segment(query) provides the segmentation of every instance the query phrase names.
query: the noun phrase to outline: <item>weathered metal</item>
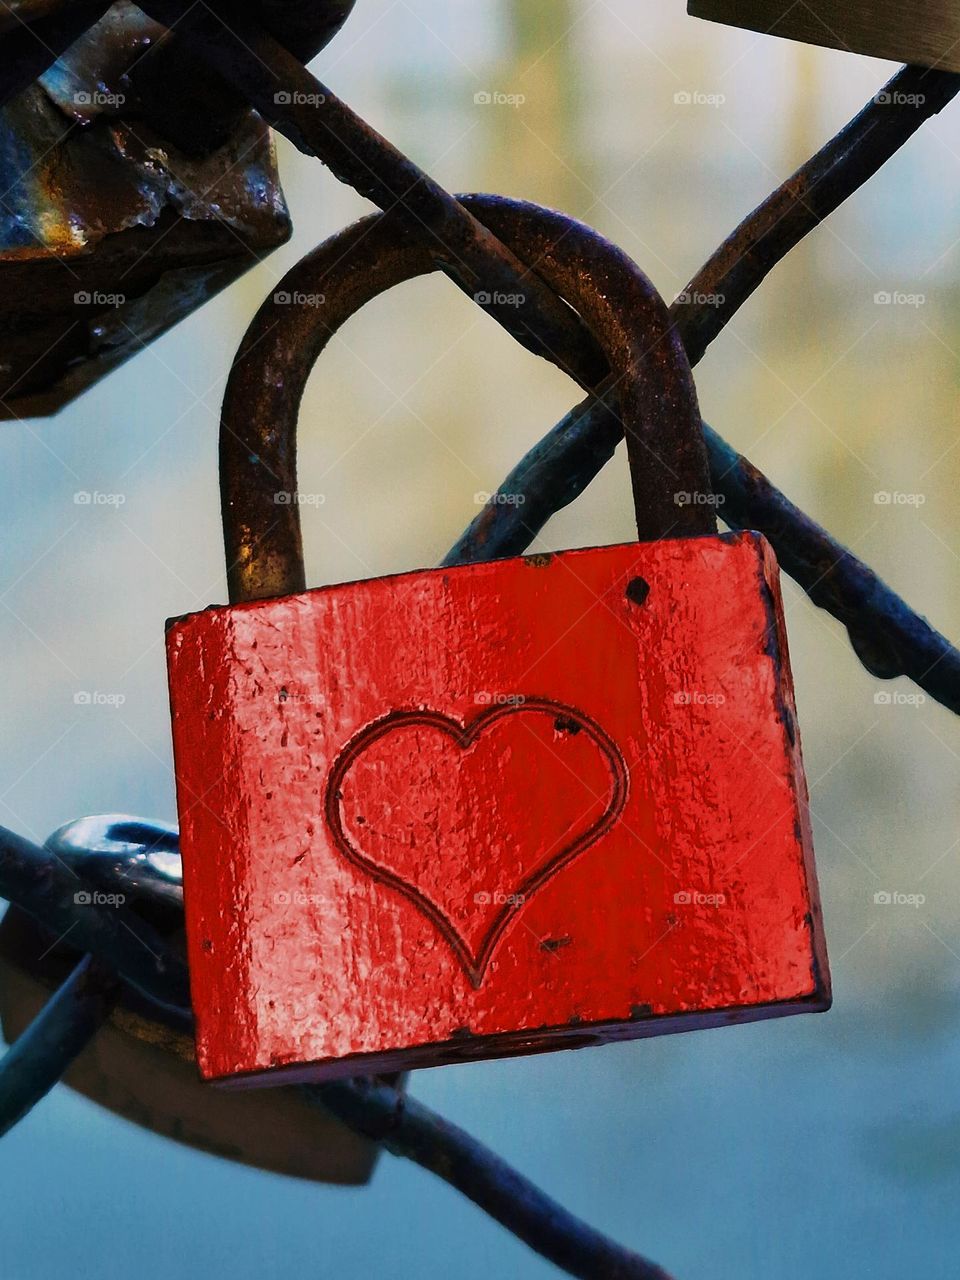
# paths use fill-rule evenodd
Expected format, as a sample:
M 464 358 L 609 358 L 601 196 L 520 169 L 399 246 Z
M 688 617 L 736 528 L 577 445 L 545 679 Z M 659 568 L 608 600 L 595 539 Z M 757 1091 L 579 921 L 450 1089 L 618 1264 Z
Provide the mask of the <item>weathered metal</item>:
M 568 1212 L 470 1135 L 408 1097 L 392 1082 L 385 1079 L 360 1079 L 300 1088 L 299 1093 L 312 1104 L 299 1138 L 304 1147 L 313 1143 L 315 1112 L 323 1107 L 356 1133 L 444 1179 L 525 1242 L 571 1274 L 587 1280 L 669 1280 L 667 1273 L 645 1258 L 616 1244 Z M 69 1065 L 70 1055 L 97 1030 L 91 1015 L 100 996 L 89 980 L 89 965 L 72 975 L 42 1009 L 43 1035 L 35 1037 L 33 1025 L 0 1060 L 0 1131 L 10 1128 Z M 163 891 L 151 882 L 143 883 L 143 901 L 150 911 L 167 909 Z M 21 853 L 42 854 L 38 848 L 19 841 Z M 13 835 L 0 828 L 0 849 Z M 168 1003 L 175 997 L 172 987 L 167 993 Z M 90 911 L 110 909 L 91 905 Z
M 97 93 L 77 89 L 64 63 L 0 112 L 0 177 L 6 190 L 0 221 L 0 275 L 4 301 L 0 316 L 0 417 L 51 413 L 193 310 L 288 238 L 290 226 L 266 126 L 249 113 L 227 145 L 200 160 L 174 154 L 143 120 L 131 125 L 119 114 L 123 104 L 84 101 Z
M 296 412 L 309 369 L 338 325 L 384 288 L 437 267 L 429 250 L 388 219 L 334 236 L 310 258 L 322 306 L 263 306 L 242 343 L 224 401 L 220 466 L 233 604 L 173 623 L 168 642 L 192 984 L 201 1071 L 210 1079 L 311 1079 L 568 1047 L 826 1007 L 829 998 L 774 558 L 760 537 L 717 538 L 693 381 L 665 307 L 635 264 L 591 230 L 540 207 L 501 201 L 498 232 L 592 327 L 618 376 L 641 535 L 663 540 L 303 591 L 295 459 Z
M 14 1127 L 65 1075 L 106 1021 L 120 993 L 120 980 L 114 972 L 88 956 L 80 958 L 73 970 L 52 995 L 47 989 L 24 1025 L 9 1025 L 4 1031 L 10 1047 L 2 1060 L 2 1076 L 0 1092 L 0 1138 Z M 9 1005 L 12 986 L 17 982 L 6 969 L 2 954 L 4 932 L 9 933 L 17 911 L 13 908 L 0 926 L 0 1026 L 4 1025 L 4 1007 Z
M 71 1088 L 117 1114 L 163 1136 L 216 1155 L 273 1172 L 326 1183 L 361 1185 L 370 1180 L 379 1148 L 325 1113 L 297 1088 L 235 1094 L 212 1090 L 201 1082 L 196 1069 L 192 1035 L 149 1005 L 125 992 L 114 1009 L 97 989 L 91 997 L 82 989 L 75 998 L 89 1000 L 92 1018 L 102 1017 L 103 1025 L 74 1020 L 70 1025 L 85 1040 L 64 1070 L 63 1080 Z M 54 991 L 70 992 L 76 980 L 65 977 L 83 958 L 62 943 L 50 950 L 52 939 L 13 907 L 0 924 L 0 1022 L 5 1040 L 15 1046 L 25 1036 L 21 1050 L 25 1055 L 38 1031 L 31 1026 L 48 1006 Z
M 249 109 L 230 117 L 230 129 L 206 155 L 180 153 L 156 126 L 163 121 L 129 85 L 127 70 L 164 32 L 129 4 L 119 4 L 42 76 L 0 111 L 0 177 L 5 193 L 0 219 L 0 345 L 0 418 L 51 413 L 207 300 L 289 237 L 290 225 L 267 127 Z
M 845 127 L 740 224 L 688 284 L 671 307 L 692 365 L 697 363 L 708 346 L 771 271 L 809 233 L 882 166 L 927 118 L 946 107 L 960 89 L 960 75 L 905 67 Z M 950 710 L 960 714 L 960 652 L 861 561 L 800 510 L 756 467 L 704 424 L 713 491 L 723 497 L 724 520 L 734 528 L 759 530 L 771 541 L 783 571 L 791 575 L 818 606 L 828 611 L 846 627 L 858 657 L 880 679 L 905 675 Z M 596 397 L 590 397 L 565 416 L 510 472 L 492 500 L 473 521 L 442 562 L 448 566 L 523 553 L 551 516 L 578 496 L 612 456 L 623 432 L 617 415 Z M 495 206 L 476 210 L 495 230 Z M 297 286 L 308 292 L 313 286 L 306 273 Z
M 537 271 L 528 268 L 451 194 L 362 119 L 313 75 L 247 11 L 232 11 L 224 18 L 208 5 L 194 5 L 181 14 L 181 0 L 144 0 L 143 9 L 167 25 L 179 19 L 178 34 L 272 124 L 302 151 L 320 158 L 342 182 L 346 182 L 382 209 L 389 209 L 431 248 L 438 266 L 471 298 L 486 297 L 485 307 L 522 345 L 560 365 L 587 388 L 593 388 L 605 374 L 602 352 L 592 335 L 550 291 Z
M 692 16 L 807 43 L 902 62 L 960 72 L 960 8 L 955 0 L 780 0 L 689 0 L 688 11 Z
M 58 939 L 13 906 L 0 924 L 0 1023 L 13 1057 L 4 1079 L 5 1102 L 0 1127 L 12 1125 L 62 1075 L 68 1085 L 103 1106 L 162 1135 L 212 1153 L 275 1172 L 322 1182 L 359 1185 L 369 1181 L 380 1148 L 318 1108 L 310 1096 L 293 1087 L 256 1095 L 228 1096 L 203 1085 L 197 1072 L 190 1017 L 123 987 L 98 963 L 94 965 L 72 946 L 75 930 Z M 182 882 L 177 828 L 125 815 L 99 815 L 67 824 L 49 836 L 45 847 L 73 879 L 76 913 L 125 908 L 125 924 L 139 947 L 176 949 L 182 932 Z M 21 1106 L 9 1107 L 9 1092 L 20 1092 Z M 36 1069 L 37 1063 L 53 1063 L 50 1072 Z

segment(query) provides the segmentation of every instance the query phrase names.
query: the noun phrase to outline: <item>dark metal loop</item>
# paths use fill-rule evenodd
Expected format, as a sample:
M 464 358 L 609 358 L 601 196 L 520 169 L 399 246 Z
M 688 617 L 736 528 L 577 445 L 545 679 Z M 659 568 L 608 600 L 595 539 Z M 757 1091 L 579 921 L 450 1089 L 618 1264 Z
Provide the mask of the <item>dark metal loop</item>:
M 367 302 L 397 284 L 438 269 L 429 244 L 411 235 L 396 217 L 380 213 L 330 238 L 293 268 L 256 315 L 241 344 L 226 389 L 221 422 L 220 453 L 221 494 L 230 599 L 235 602 L 295 593 L 305 588 L 296 475 L 296 431 L 301 398 L 312 367 L 334 332 Z M 498 197 L 470 195 L 457 198 L 576 310 L 602 347 L 616 378 L 606 384 L 616 394 L 627 439 L 639 538 L 708 534 L 716 528 L 712 507 L 703 500 L 711 491 L 696 393 L 685 352 L 661 296 L 631 258 L 589 227 L 551 209 Z

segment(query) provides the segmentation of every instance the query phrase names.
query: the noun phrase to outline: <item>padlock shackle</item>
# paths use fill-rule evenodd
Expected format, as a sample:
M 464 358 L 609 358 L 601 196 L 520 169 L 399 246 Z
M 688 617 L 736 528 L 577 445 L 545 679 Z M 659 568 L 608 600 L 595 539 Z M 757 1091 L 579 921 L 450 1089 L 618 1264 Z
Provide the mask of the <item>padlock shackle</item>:
M 259 310 L 242 341 L 226 387 L 220 433 L 220 486 L 230 602 L 234 603 L 298 593 L 306 588 L 297 494 L 296 431 L 302 394 L 313 366 L 333 334 L 364 305 L 393 286 L 439 269 L 429 238 L 416 239 L 389 213 L 370 216 L 324 242 L 295 266 Z M 603 347 L 613 373 L 627 445 L 640 540 L 705 535 L 717 530 L 697 395 L 687 357 L 663 299 L 639 267 L 620 249 L 577 220 L 537 205 L 486 195 L 462 195 L 457 198 L 576 309 Z

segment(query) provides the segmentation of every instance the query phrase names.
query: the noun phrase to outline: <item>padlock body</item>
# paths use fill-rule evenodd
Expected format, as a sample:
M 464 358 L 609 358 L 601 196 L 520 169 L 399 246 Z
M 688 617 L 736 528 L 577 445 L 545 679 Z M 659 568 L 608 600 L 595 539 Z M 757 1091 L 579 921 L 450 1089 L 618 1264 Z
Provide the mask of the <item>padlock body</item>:
M 191 976 L 201 1070 L 206 1078 L 239 1084 L 322 1078 L 571 1047 L 826 1008 L 829 988 L 776 563 L 765 539 L 750 533 L 609 547 L 407 574 L 206 611 L 172 623 L 167 638 Z
M 803 0 L 799 3 L 788 0 L 688 0 L 688 11 L 692 16 L 825 47 L 944 70 L 960 71 L 960 6 L 953 0 Z

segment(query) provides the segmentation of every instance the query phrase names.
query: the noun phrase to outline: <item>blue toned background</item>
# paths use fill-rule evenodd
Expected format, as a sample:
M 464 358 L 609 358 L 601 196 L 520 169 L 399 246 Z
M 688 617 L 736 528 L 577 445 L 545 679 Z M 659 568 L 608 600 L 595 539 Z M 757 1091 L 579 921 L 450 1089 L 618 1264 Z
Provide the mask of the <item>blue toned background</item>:
M 521 1061 L 449 1068 L 414 1076 L 412 1092 L 482 1138 L 576 1212 L 688 1280 L 952 1279 L 960 1246 L 960 979 L 957 732 L 954 719 L 901 682 L 882 690 L 858 665 L 840 628 L 787 585 L 787 608 L 836 998 L 831 1014 Z M 322 79 L 453 190 L 495 190 L 570 209 L 622 244 L 672 298 L 733 225 L 875 93 L 890 70 L 881 63 L 726 30 L 686 18 L 681 1 L 583 0 L 359 0 L 356 14 L 315 66 Z M 55 419 L 0 426 L 0 499 L 7 529 L 1 569 L 0 822 L 37 839 L 78 814 L 119 810 L 175 818 L 162 640 L 164 618 L 225 599 L 215 471 L 218 406 L 231 357 L 254 308 L 301 253 L 366 209 L 362 201 L 281 140 L 280 157 L 296 229 L 293 243 Z M 711 349 L 697 374 L 703 413 L 731 441 L 948 633 L 960 634 L 957 379 L 960 105 L 941 115 L 770 278 Z M 120 1121 L 60 1088 L 0 1145 L 1 1280 L 328 1277 L 547 1277 L 555 1272 L 443 1184 L 387 1154 L 367 1190 L 324 1189 L 250 1171 L 178 1147 Z M 313 375 L 302 416 L 302 475 L 327 501 L 304 512 L 310 582 L 318 584 L 435 563 L 475 512 L 474 493 L 489 489 L 578 396 L 560 373 L 526 355 L 441 278 L 400 288 L 349 323 Z M 547 526 L 540 549 L 630 538 L 629 482 L 622 451 L 582 499 Z M 78 489 L 124 494 L 121 508 L 75 505 Z M 80 689 L 122 692 L 123 706 L 75 706 Z M 921 907 L 877 906 L 878 891 L 923 896 Z M 921 295 L 918 306 L 877 304 L 878 292 Z M 475 103 L 482 91 L 524 97 L 518 106 Z M 916 495 L 912 503 L 876 502 L 882 492 Z

